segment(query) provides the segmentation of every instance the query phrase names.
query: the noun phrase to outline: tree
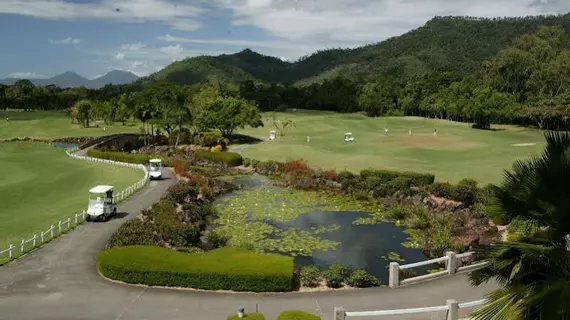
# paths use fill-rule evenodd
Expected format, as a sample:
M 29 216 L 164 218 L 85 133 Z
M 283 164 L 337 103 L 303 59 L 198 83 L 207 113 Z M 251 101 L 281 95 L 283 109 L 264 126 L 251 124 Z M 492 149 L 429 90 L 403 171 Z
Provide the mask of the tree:
M 270 119 L 275 128 L 279 131 L 280 136 L 285 136 L 287 132 L 288 128 L 296 126 L 292 119 L 286 118 L 282 119 L 278 119 L 275 113 L 273 112 Z
M 241 98 L 231 97 L 222 97 L 220 96 L 207 102 L 197 115 L 196 120 L 200 127 L 207 128 L 215 128 L 219 130 L 224 137 L 228 137 L 232 135 L 235 130 L 239 128 L 244 128 L 247 124 L 253 128 L 263 126 L 260 113 L 257 107 L 246 100 Z
M 566 185 L 570 175 L 570 133 L 547 133 L 546 138 L 546 146 L 542 155 L 526 161 L 516 161 L 511 172 L 506 172 L 502 185 L 495 188 L 495 205 L 489 215 L 496 221 L 508 223 L 516 219 L 528 225 L 533 225 L 521 239 L 479 246 L 475 249 L 478 259 L 486 259 L 490 263 L 485 267 L 470 274 L 473 285 L 479 285 L 493 278 L 503 287 L 488 294 L 489 302 L 471 315 L 475 319 L 570 319 L 570 245 L 568 234 L 570 230 L 570 203 L 568 199 L 570 192 Z
M 85 128 L 89 127 L 91 118 L 92 118 L 92 110 L 94 109 L 95 103 L 90 100 L 84 99 L 77 102 L 74 107 L 75 109 L 76 119 L 77 117 L 78 122 L 82 124 Z

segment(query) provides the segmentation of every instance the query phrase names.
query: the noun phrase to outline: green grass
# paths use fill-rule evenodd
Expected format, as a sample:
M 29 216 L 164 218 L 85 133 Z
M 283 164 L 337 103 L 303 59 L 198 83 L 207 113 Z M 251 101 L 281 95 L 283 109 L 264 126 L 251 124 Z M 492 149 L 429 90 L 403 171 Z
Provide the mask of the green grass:
M 242 249 L 228 247 L 201 253 L 184 253 L 165 248 L 150 246 L 128 246 L 113 248 L 100 253 L 97 258 L 97 264 L 100 271 L 106 277 L 131 283 L 137 283 L 151 285 L 185 287 L 210 290 L 225 290 L 262 292 L 273 291 L 291 291 L 293 283 L 293 258 L 274 254 L 259 254 Z
M 97 164 L 69 158 L 63 149 L 52 147 L 46 144 L 17 142 L 19 143 L 0 143 L 0 166 L 2 174 L 0 181 L 0 251 L 8 247 L 10 243 L 18 245 L 23 238 L 31 238 L 33 234 L 48 229 L 50 225 L 74 216 L 74 214 L 87 209 L 88 197 L 88 191 L 91 187 L 101 184 L 109 184 L 115 186 L 115 192 L 120 191 L 143 177 L 143 173 L 139 170 L 103 164 Z
M 514 160 L 527 158 L 533 153 L 540 153 L 544 145 L 543 133 L 533 129 L 511 126 L 492 126 L 497 131 L 488 131 L 471 129 L 470 124 L 414 117 L 392 117 L 370 118 L 360 114 L 342 114 L 330 112 L 304 111 L 286 113 L 278 113 L 279 118 L 287 117 L 293 120 L 297 126 L 290 129 L 287 135 L 274 141 L 266 141 L 256 145 L 244 148 L 241 152 L 245 157 L 261 160 L 277 160 L 282 161 L 301 158 L 308 160 L 310 165 L 327 169 L 347 170 L 356 172 L 368 168 L 434 173 L 438 181 L 456 182 L 464 178 L 472 178 L 482 183 L 500 183 L 505 168 L 510 169 Z M 239 132 L 245 134 L 268 140 L 270 130 L 275 129 L 271 121 L 266 119 L 264 128 L 248 129 Z M 343 141 L 345 132 L 351 132 L 356 140 L 350 144 Z M 532 146 L 512 146 L 521 143 L 537 143 Z M 389 129 L 389 136 L 384 136 L 384 127 Z M 311 144 L 306 143 L 306 136 L 311 136 Z M 433 132 L 437 125 L 438 135 L 434 137 Z M 408 134 L 408 129 L 412 129 L 412 136 Z
M 23 138 L 25 137 L 50 139 L 68 137 L 91 136 L 95 137 L 119 133 L 138 133 L 140 129 L 138 124 L 129 124 L 125 126 L 118 123 L 108 127 L 105 132 L 103 126 L 95 127 L 85 128 L 78 124 L 72 124 L 70 119 L 64 112 L 58 111 L 34 111 L 30 112 L 18 111 L 12 111 L 0 111 L 0 139 L 17 138 Z M 8 117 L 10 121 L 6 121 Z
M 278 320 L 320 320 L 321 318 L 320 316 L 302 311 L 300 310 L 288 310 L 290 311 L 285 311 L 280 314 L 277 319 Z

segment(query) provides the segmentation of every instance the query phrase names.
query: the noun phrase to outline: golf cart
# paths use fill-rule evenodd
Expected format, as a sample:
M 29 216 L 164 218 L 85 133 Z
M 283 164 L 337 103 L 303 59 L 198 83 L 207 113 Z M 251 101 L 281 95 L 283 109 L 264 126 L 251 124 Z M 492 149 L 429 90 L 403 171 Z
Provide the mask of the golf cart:
M 270 140 L 275 140 L 276 138 L 276 132 L 275 130 L 271 130 L 270 133 L 269 141 Z
M 150 159 L 149 162 L 150 169 L 149 176 L 150 174 L 150 179 L 162 179 L 162 160 L 160 159 Z
M 100 185 L 93 188 L 89 191 L 89 203 L 88 207 L 86 220 L 90 221 L 105 221 L 117 213 L 117 206 L 113 204 L 113 186 Z
M 352 142 L 354 141 L 354 137 L 353 139 L 352 133 L 348 132 L 346 133 L 345 134 L 344 141 L 347 142 Z

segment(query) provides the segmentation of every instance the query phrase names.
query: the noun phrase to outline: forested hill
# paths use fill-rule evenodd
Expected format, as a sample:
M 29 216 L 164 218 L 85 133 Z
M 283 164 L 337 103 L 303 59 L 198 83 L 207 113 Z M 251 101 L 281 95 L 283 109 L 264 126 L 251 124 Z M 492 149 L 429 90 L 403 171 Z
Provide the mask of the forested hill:
M 510 45 L 515 38 L 523 34 L 533 33 L 542 25 L 548 26 L 559 25 L 570 33 L 570 14 L 554 16 L 536 16 L 512 18 L 488 19 L 465 17 L 437 17 L 429 21 L 423 26 L 400 36 L 394 37 L 381 42 L 354 49 L 335 49 L 320 51 L 291 63 L 272 57 L 265 56 L 247 49 L 238 53 L 229 55 L 194 57 L 175 62 L 160 71 L 139 80 L 142 84 L 161 79 L 167 79 L 178 84 L 190 84 L 203 83 L 213 80 L 236 83 L 246 80 L 253 80 L 260 83 L 292 83 L 305 84 L 335 77 L 339 75 L 354 79 L 383 75 L 401 78 L 406 78 L 416 73 L 435 70 L 442 67 L 447 67 L 465 74 L 470 74 L 480 70 L 483 61 L 490 59 L 501 49 Z

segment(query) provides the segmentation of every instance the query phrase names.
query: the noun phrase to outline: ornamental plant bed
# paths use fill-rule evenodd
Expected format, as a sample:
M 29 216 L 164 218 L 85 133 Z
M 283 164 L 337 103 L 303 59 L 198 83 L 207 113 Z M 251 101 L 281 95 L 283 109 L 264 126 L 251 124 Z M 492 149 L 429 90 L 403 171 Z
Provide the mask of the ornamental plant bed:
M 274 254 L 260 254 L 242 249 L 228 247 L 201 253 L 185 253 L 154 246 L 129 246 L 109 249 L 98 254 L 97 265 L 101 274 L 108 278 L 134 284 L 141 284 L 153 286 L 183 287 L 210 290 L 223 290 L 261 292 L 281 292 L 293 290 L 293 258 Z

